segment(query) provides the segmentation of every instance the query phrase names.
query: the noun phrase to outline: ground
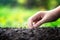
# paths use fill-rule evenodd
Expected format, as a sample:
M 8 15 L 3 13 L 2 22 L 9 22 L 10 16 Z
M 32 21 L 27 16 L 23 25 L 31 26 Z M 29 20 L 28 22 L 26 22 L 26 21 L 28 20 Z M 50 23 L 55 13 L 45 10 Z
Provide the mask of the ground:
M 54 28 L 41 28 L 29 29 L 16 28 L 0 28 L 0 40 L 60 40 L 60 28 L 56 28 L 58 27 Z

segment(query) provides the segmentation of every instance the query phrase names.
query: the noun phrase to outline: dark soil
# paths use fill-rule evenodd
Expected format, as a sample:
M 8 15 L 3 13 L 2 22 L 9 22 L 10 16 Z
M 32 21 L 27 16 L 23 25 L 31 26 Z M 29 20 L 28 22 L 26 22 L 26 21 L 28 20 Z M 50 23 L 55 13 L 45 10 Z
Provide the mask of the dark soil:
M 15 28 L 17 29 L 13 28 L 7 28 L 3 29 L 5 28 L 0 28 L 0 40 L 60 40 L 60 28 L 42 28 L 30 29 L 20 29 L 22 28 L 19 29 Z

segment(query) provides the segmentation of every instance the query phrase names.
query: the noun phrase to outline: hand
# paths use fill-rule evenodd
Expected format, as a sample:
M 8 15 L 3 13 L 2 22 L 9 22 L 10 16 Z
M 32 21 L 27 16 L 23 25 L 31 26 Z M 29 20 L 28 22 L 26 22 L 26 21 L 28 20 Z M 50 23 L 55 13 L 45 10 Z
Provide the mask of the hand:
M 42 24 L 43 23 L 42 20 L 45 15 L 47 11 L 40 11 L 38 12 L 34 15 L 28 19 L 28 27 L 30 28 L 34 28 Z
M 54 21 L 58 19 L 58 13 L 57 15 L 56 11 L 52 10 L 50 11 L 40 11 L 38 12 L 34 15 L 28 19 L 28 27 L 32 29 L 33 28 L 34 28 L 38 27 L 44 23 Z

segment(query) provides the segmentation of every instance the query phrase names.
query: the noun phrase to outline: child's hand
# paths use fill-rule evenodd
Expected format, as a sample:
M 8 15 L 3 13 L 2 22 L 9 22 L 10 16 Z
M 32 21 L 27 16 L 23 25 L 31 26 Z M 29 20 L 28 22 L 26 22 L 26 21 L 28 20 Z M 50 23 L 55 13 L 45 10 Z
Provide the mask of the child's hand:
M 54 21 L 58 19 L 59 18 L 58 14 L 59 16 L 57 9 L 54 9 L 50 11 L 40 11 L 38 12 L 34 15 L 28 19 L 28 27 L 30 28 L 34 28 L 38 27 L 44 23 Z

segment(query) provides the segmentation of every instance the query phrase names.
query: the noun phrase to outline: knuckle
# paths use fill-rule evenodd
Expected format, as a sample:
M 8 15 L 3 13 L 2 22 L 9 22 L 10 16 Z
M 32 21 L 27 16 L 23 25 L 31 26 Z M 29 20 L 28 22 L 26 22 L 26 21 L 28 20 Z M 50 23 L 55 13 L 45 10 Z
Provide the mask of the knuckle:
M 31 16 L 28 20 L 28 21 L 32 20 Z

